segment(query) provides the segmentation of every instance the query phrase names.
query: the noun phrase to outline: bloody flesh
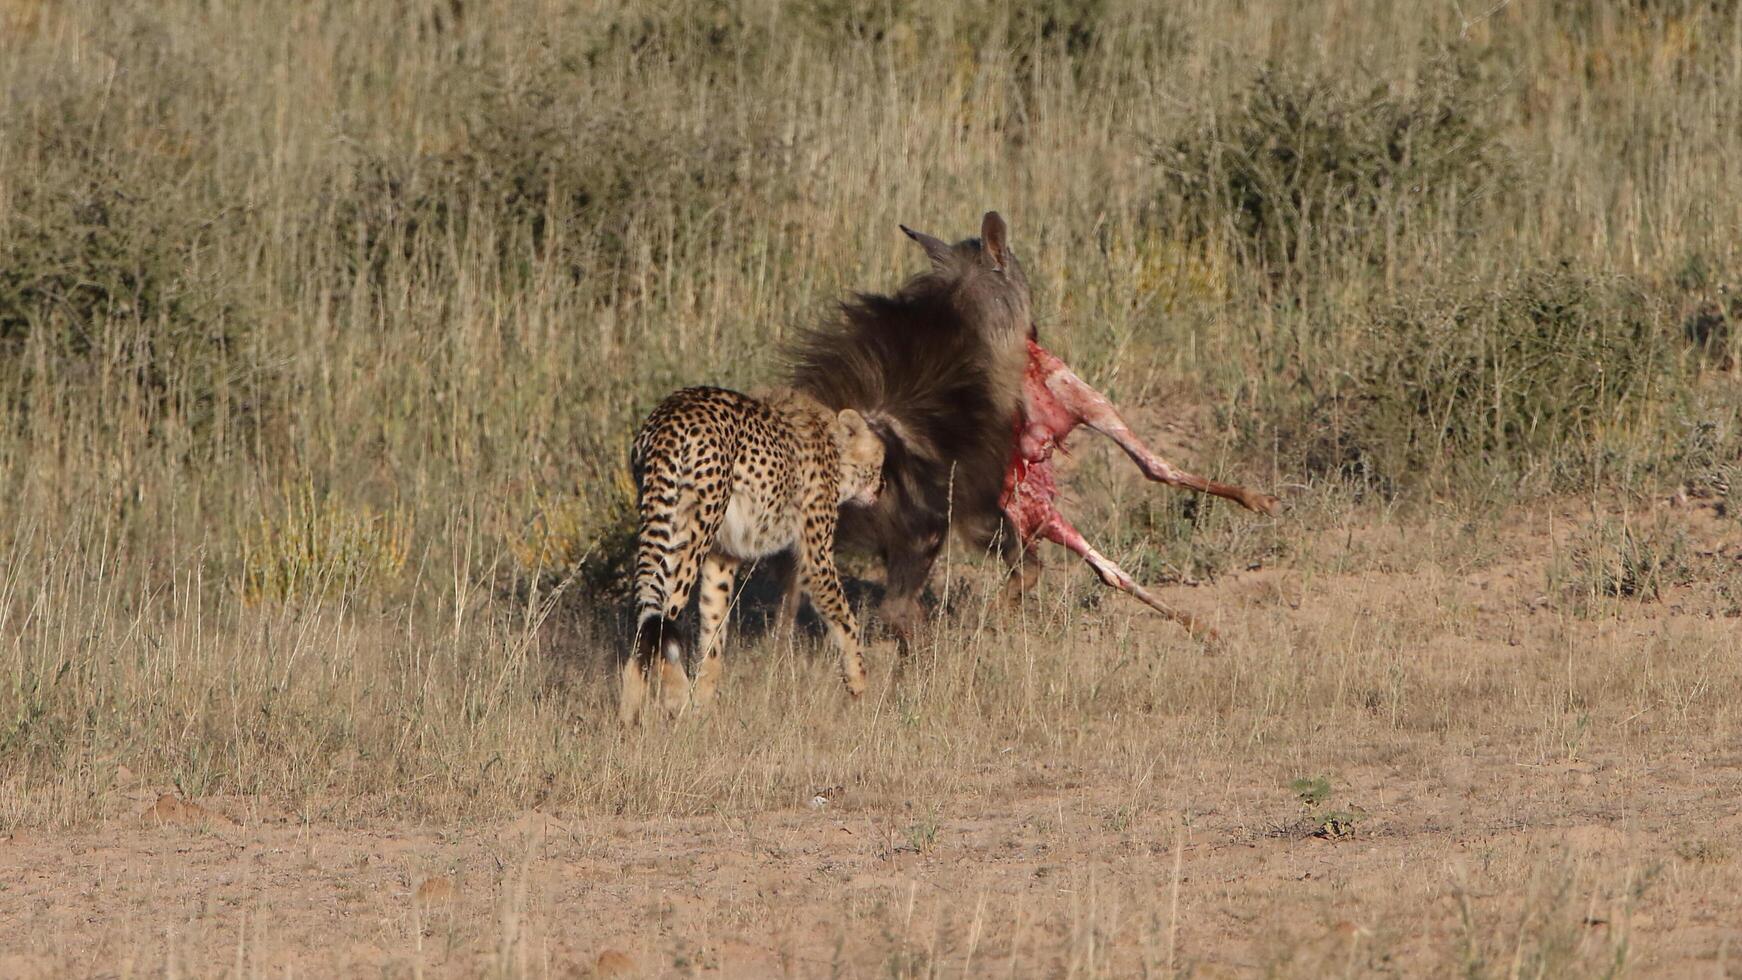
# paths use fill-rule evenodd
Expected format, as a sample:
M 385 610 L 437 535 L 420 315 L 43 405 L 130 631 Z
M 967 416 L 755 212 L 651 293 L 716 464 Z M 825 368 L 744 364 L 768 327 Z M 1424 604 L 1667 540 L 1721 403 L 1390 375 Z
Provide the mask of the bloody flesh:
M 1105 584 L 1129 593 L 1198 635 L 1214 638 L 1214 631 L 1186 614 L 1166 606 L 1115 563 L 1096 550 L 1057 509 L 1058 490 L 1052 464 L 1053 453 L 1076 427 L 1083 424 L 1114 439 L 1149 479 L 1232 499 L 1251 510 L 1274 514 L 1279 506 L 1276 498 L 1241 487 L 1218 483 L 1178 469 L 1142 444 L 1107 398 L 1081 380 L 1064 362 L 1030 338 L 1024 381 L 1024 401 L 1013 458 L 1007 471 L 1000 503 L 1027 552 L 1043 539 L 1059 543 L 1088 563 Z

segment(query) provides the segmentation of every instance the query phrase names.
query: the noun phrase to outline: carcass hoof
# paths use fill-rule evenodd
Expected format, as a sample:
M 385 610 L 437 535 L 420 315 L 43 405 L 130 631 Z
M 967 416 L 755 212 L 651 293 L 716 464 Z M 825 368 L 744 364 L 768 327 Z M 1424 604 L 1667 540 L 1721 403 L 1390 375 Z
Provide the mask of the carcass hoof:
M 1270 516 L 1279 516 L 1283 507 L 1281 499 L 1273 495 L 1251 491 L 1247 491 L 1240 501 L 1244 507 L 1252 511 Z

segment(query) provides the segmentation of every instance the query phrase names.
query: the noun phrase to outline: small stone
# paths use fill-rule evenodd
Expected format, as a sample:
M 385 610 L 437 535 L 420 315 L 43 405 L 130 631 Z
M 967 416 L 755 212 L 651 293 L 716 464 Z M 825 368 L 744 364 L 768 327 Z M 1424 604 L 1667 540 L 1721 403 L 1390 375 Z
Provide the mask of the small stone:
M 456 891 L 451 878 L 444 876 L 435 876 L 427 879 L 421 883 L 416 892 L 416 897 L 419 903 L 425 906 L 444 905 L 452 901 Z
M 189 801 L 183 800 L 171 794 L 165 793 L 143 814 L 144 819 L 157 825 L 198 826 L 234 826 L 234 822 L 220 814 L 215 813 Z
M 594 976 L 601 978 L 626 977 L 634 975 L 637 971 L 635 961 L 627 954 L 613 949 L 607 949 L 600 952 L 594 964 Z

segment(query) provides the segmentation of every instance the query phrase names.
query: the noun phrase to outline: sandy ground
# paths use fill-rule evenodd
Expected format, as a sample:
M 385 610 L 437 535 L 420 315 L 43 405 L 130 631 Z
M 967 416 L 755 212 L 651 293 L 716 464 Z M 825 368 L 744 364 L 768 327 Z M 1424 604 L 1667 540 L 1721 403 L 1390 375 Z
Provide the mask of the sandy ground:
M 146 815 L 74 837 L 17 836 L 5 842 L 4 903 L 12 930 L 0 974 L 25 975 L 469 975 L 503 970 L 544 975 L 882 976 L 887 975 L 1155 975 L 1170 967 L 1204 976 L 1299 973 L 1509 972 L 1516 963 L 1585 969 L 1624 961 L 1639 974 L 1723 976 L 1735 971 L 1742 930 L 1742 881 L 1730 853 L 1742 843 L 1742 758 L 1525 767 L 1501 758 L 1446 757 L 1421 768 L 1358 767 L 1347 772 L 1350 793 L 1372 818 L 1343 840 L 1303 819 L 1268 786 L 1244 786 L 1229 773 L 1204 773 L 1202 807 L 1184 822 L 1147 813 L 1094 785 L 1000 800 L 971 800 L 935 817 L 935 835 L 917 840 L 899 807 L 857 806 L 845 789 L 831 803 L 743 819 L 571 820 L 539 813 L 474 829 L 385 826 L 343 830 L 298 825 L 225 800 L 200 811 L 153 805 Z

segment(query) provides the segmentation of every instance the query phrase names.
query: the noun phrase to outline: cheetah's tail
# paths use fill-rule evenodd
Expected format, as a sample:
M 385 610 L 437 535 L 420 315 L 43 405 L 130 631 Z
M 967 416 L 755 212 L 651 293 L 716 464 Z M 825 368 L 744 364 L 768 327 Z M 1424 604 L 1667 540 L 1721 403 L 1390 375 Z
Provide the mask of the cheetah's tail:
M 684 653 L 689 645 L 683 627 L 675 620 L 656 613 L 649 613 L 642 618 L 637 628 L 634 655 L 640 664 L 652 666 L 660 657 L 682 669 L 684 661 Z

